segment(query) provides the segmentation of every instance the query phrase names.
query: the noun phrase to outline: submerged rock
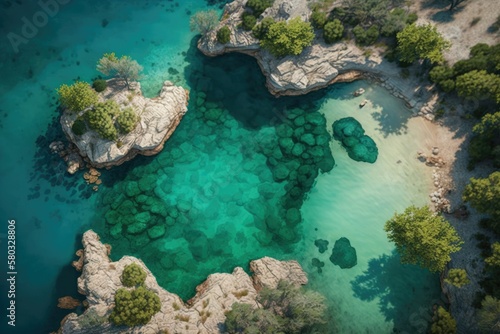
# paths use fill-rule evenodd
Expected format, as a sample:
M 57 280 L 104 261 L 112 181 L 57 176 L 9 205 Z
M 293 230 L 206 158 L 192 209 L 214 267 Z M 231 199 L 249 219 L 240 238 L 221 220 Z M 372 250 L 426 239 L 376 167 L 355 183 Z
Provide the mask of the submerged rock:
M 346 149 L 350 158 L 356 161 L 360 161 L 364 162 L 373 163 L 377 160 L 378 154 L 378 149 L 374 141 L 369 136 L 365 135 L 365 132 L 360 123 L 352 117 L 346 117 L 348 118 L 343 118 L 334 122 L 333 125 L 334 138 L 341 142 L 342 146 Z
M 236 267 L 231 274 L 212 274 L 196 288 L 197 294 L 185 304 L 178 296 L 160 287 L 155 278 L 142 261 L 134 257 L 126 256 L 115 262 L 111 262 L 107 247 L 99 241 L 99 236 L 92 231 L 86 231 L 83 236 L 84 250 L 79 252 L 83 266 L 82 273 L 78 280 L 78 291 L 85 296 L 88 307 L 82 315 L 72 313 L 63 318 L 58 334 L 69 334 L 108 333 L 114 334 L 123 333 L 194 333 L 207 334 L 220 332 L 220 324 L 225 322 L 225 314 L 235 302 L 247 303 L 258 307 L 257 294 L 263 287 L 276 288 L 279 281 L 283 279 L 297 285 L 308 284 L 307 276 L 296 261 L 280 261 L 267 257 L 250 262 L 250 269 L 253 273 L 251 278 L 241 267 Z M 146 325 L 132 327 L 114 326 L 107 320 L 114 306 L 114 297 L 117 290 L 122 287 L 121 275 L 125 266 L 133 263 L 139 265 L 147 274 L 144 286 L 158 295 L 161 303 L 161 308 Z M 169 256 L 160 260 L 162 266 L 166 269 L 173 269 L 174 263 Z M 89 317 L 98 320 L 91 329 L 83 324 L 88 323 Z
M 315 239 L 314 245 L 319 248 L 318 249 L 320 253 L 324 253 L 328 248 L 329 241 L 321 239 L 317 239 L 316 241 Z
M 76 145 L 81 156 L 87 159 L 93 166 L 98 168 L 116 166 L 133 158 L 138 154 L 150 156 L 159 153 L 163 148 L 164 144 L 172 134 L 187 110 L 188 93 L 184 88 L 176 86 L 169 81 L 165 81 L 158 97 L 151 99 L 145 98 L 142 94 L 139 83 L 133 83 L 131 90 L 125 89 L 120 81 L 113 79 L 108 81 L 108 88 L 99 95 L 100 101 L 113 100 L 122 108 L 131 107 L 140 112 L 141 119 L 136 128 L 126 135 L 119 135 L 117 141 L 111 141 L 101 138 L 95 131 L 89 130 L 79 137 L 72 132 L 72 125 L 81 113 L 72 113 L 64 112 L 60 120 L 64 132 L 70 141 Z
M 312 262 L 312 266 L 317 268 L 317 272 L 320 273 L 322 273 L 322 267 L 324 267 L 325 263 L 317 258 L 313 258 L 311 264 Z
M 338 265 L 341 269 L 346 269 L 354 267 L 357 263 L 357 257 L 355 248 L 350 245 L 350 241 L 347 238 L 343 237 L 336 241 L 333 250 L 332 248 L 332 253 L 329 259 L 333 264 Z

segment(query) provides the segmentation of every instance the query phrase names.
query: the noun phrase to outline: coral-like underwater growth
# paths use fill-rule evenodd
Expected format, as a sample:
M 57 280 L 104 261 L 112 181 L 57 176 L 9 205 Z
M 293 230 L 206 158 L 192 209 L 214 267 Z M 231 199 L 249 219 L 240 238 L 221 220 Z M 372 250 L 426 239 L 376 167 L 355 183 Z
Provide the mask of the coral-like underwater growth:
M 336 241 L 330 257 L 330 261 L 334 264 L 338 266 L 343 269 L 353 268 L 357 263 L 357 257 L 355 248 L 351 246 L 350 242 L 347 238 L 343 237 Z
M 336 121 L 333 125 L 334 138 L 342 143 L 342 145 L 347 151 L 350 158 L 356 161 L 360 161 L 364 162 L 373 163 L 377 160 L 378 154 L 378 149 L 376 144 L 371 137 L 367 136 L 363 128 L 359 122 L 352 117 L 347 117 Z

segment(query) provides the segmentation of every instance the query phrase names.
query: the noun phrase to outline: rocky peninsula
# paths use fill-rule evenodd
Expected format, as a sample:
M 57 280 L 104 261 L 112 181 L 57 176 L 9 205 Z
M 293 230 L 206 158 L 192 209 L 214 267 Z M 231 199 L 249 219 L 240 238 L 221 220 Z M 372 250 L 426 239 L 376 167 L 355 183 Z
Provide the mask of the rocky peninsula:
M 140 120 L 134 129 L 128 133 L 119 135 L 116 141 L 104 139 L 94 131 L 90 130 L 81 135 L 77 135 L 72 131 L 72 127 L 79 114 L 63 112 L 60 121 L 63 131 L 70 142 L 74 144 L 81 157 L 93 167 L 100 168 L 116 166 L 133 158 L 138 154 L 149 156 L 157 154 L 163 149 L 163 145 L 173 133 L 187 110 L 187 105 L 189 97 L 189 92 L 183 88 L 176 86 L 169 81 L 165 81 L 157 97 L 150 99 L 143 96 L 139 82 L 130 83 L 130 89 L 126 89 L 121 81 L 116 79 L 112 79 L 107 81 L 107 88 L 99 94 L 99 101 L 103 102 L 111 100 L 116 102 L 122 108 L 131 107 L 136 114 L 140 116 Z M 68 172 L 73 173 L 83 166 L 74 159 L 68 161 Z
M 82 273 L 78 280 L 78 291 L 87 297 L 84 303 L 87 307 L 84 313 L 79 316 L 74 312 L 63 318 L 58 334 L 121 333 L 140 333 L 144 334 L 155 333 L 217 333 L 225 320 L 225 312 L 231 309 L 232 303 L 246 303 L 258 307 L 257 294 L 263 287 L 276 288 L 280 280 L 286 280 L 297 285 L 308 284 L 307 276 L 296 261 L 280 261 L 267 257 L 250 262 L 250 270 L 254 273 L 251 277 L 240 267 L 235 268 L 231 274 L 223 273 L 212 274 L 196 288 L 196 295 L 185 304 L 178 295 L 169 292 L 159 286 L 155 278 L 142 261 L 134 257 L 126 256 L 115 262 L 109 260 L 110 247 L 102 243 L 96 233 L 91 230 L 84 233 L 82 241 L 84 248 L 76 253 L 82 257 L 72 264 Z M 123 287 L 120 277 L 125 266 L 136 262 L 147 274 L 144 286 L 159 296 L 161 303 L 161 309 L 148 324 L 131 328 L 120 326 L 113 326 L 107 319 L 114 306 L 114 296 L 117 290 Z

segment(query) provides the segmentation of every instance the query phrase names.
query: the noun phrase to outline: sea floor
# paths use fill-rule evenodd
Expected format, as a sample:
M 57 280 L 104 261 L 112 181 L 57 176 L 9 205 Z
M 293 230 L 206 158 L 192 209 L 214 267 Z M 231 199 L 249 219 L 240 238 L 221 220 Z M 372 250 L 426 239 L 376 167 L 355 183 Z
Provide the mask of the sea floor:
M 69 2 L 16 54 L 4 40 L 7 57 L 0 61 L 0 72 L 5 79 L 0 84 L 0 137 L 6 145 L 0 146 L 0 214 L 3 220 L 16 219 L 17 229 L 17 325 L 15 329 L 1 323 L 1 333 L 44 333 L 54 330 L 67 311 L 56 309 L 57 298 L 67 295 L 77 296 L 76 281 L 78 274 L 70 265 L 83 232 L 91 227 L 113 246 L 112 259 L 131 254 L 141 258 L 156 276 L 160 285 L 187 300 L 194 295 L 196 286 L 211 272 L 231 271 L 236 266 L 247 268 L 248 261 L 263 256 L 298 260 L 309 275 L 311 288 L 323 293 L 328 299 L 331 332 L 344 333 L 424 333 L 432 306 L 440 297 L 438 277 L 414 266 L 402 266 L 383 230 L 384 223 L 393 213 L 413 204 L 426 204 L 430 185 L 429 171 L 416 158 L 416 152 L 424 148 L 430 132 L 422 119 L 412 118 L 401 102 L 382 89 L 364 81 L 339 85 L 301 97 L 274 98 L 265 89 L 263 76 L 254 60 L 244 55 L 229 55 L 212 59 L 204 57 L 196 49 L 196 37 L 189 30 L 189 14 L 208 6 L 205 1 L 145 1 Z M 59 158 L 50 154 L 48 146 L 52 140 L 65 140 L 59 128 L 54 89 L 77 78 L 88 80 L 96 76 L 95 63 L 102 54 L 111 51 L 132 56 L 146 68 L 141 83 L 146 96 L 153 97 L 166 79 L 190 89 L 190 109 L 162 152 L 154 157 L 139 157 L 119 167 L 103 172 L 103 184 L 96 194 L 85 184 L 81 174 L 68 176 Z M 377 144 L 380 156 L 374 165 L 353 161 L 336 141 L 330 138 L 333 121 L 348 116 L 355 117 Z M 20 31 L 21 18 L 38 10 L 37 5 L 12 3 L 0 16 L 2 32 Z M 350 269 L 341 269 L 329 260 L 334 242 L 342 237 L 349 239 L 357 254 L 357 265 Z M 328 250 L 321 254 L 313 243 L 317 239 L 329 240 Z M 368 92 L 355 99 L 351 93 L 361 86 Z M 325 263 L 320 272 L 312 263 L 313 257 Z M 5 250 L 6 228 L 1 230 L 1 247 Z M 362 110 L 357 105 L 365 98 L 370 101 Z M 2 296 L 8 289 L 2 282 Z

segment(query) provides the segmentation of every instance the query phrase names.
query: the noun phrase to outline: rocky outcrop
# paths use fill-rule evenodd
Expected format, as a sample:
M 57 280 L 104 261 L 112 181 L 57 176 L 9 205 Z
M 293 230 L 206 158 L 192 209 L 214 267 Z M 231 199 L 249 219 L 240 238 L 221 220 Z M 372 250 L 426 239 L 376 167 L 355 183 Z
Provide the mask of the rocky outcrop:
M 185 303 L 176 295 L 165 290 L 158 285 L 155 278 L 142 261 L 134 257 L 126 256 L 114 263 L 108 258 L 109 248 L 99 241 L 99 236 L 91 230 L 85 233 L 82 240 L 84 248 L 81 252 L 81 260 L 74 263 L 83 263 L 82 273 L 78 281 L 78 291 L 86 296 L 86 303 L 88 307 L 83 315 L 72 313 L 63 319 L 58 333 L 64 334 L 121 333 L 139 333 L 143 334 L 172 333 L 219 333 L 225 318 L 224 313 L 231 309 L 232 304 L 238 302 L 251 304 L 257 307 L 256 297 L 259 290 L 265 286 L 272 288 L 276 287 L 280 279 L 285 279 L 295 284 L 300 285 L 308 283 L 306 275 L 296 261 L 283 262 L 267 257 L 250 262 L 250 267 L 254 274 L 252 278 L 240 267 L 235 268 L 231 274 L 223 273 L 212 274 L 201 284 L 196 289 L 197 293 L 192 299 Z M 147 325 L 130 328 L 121 326 L 117 327 L 110 324 L 107 319 L 114 305 L 114 296 L 117 289 L 123 287 L 120 278 L 124 267 L 132 263 L 136 263 L 148 274 L 144 285 L 159 296 L 162 304 L 161 309 L 151 320 Z
M 266 51 L 259 48 L 259 42 L 251 33 L 239 28 L 241 15 L 245 8 L 246 0 L 236 0 L 226 6 L 222 21 L 216 29 L 199 40 L 198 47 L 206 56 L 215 56 L 230 52 L 240 52 L 254 56 L 267 79 L 266 85 L 274 95 L 301 95 L 337 82 L 349 82 L 361 78 L 368 67 L 373 67 L 372 61 L 366 59 L 361 50 L 350 43 L 341 42 L 330 45 L 325 44 L 321 38 L 316 38 L 311 46 L 307 48 L 298 56 L 289 56 L 282 58 L 276 58 Z M 285 20 L 296 17 L 300 17 L 308 22 L 311 12 L 306 0 L 291 1 L 281 0 L 276 0 L 273 5 L 262 14 L 259 20 L 265 17 L 272 17 L 276 20 Z M 228 26 L 231 31 L 230 43 L 222 45 L 216 41 L 216 31 L 224 25 Z
M 133 158 L 138 154 L 150 156 L 159 153 L 162 149 L 165 142 L 172 134 L 187 110 L 188 93 L 184 88 L 175 86 L 170 81 L 165 81 L 158 97 L 151 99 L 145 98 L 142 94 L 139 83 L 132 83 L 130 89 L 126 89 L 119 80 L 108 80 L 108 88 L 99 95 L 100 102 L 111 99 L 118 103 L 121 108 L 132 107 L 140 117 L 140 121 L 134 130 L 125 135 L 120 135 L 116 141 L 110 141 L 102 138 L 95 132 L 91 130 L 80 136 L 75 135 L 71 128 L 78 114 L 64 112 L 60 120 L 63 130 L 70 141 L 76 145 L 81 156 L 85 158 L 91 165 L 97 168 L 116 166 Z

